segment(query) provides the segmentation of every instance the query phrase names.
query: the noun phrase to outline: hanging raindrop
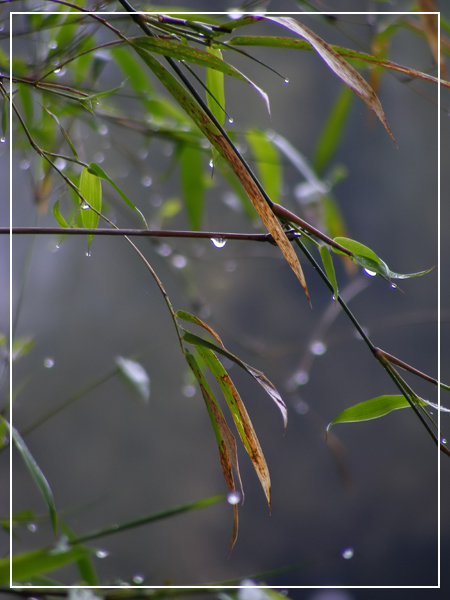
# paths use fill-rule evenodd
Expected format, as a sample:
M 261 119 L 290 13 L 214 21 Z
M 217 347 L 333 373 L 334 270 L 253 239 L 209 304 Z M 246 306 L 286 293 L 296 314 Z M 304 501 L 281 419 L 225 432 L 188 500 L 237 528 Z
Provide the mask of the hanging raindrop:
M 222 248 L 226 245 L 226 241 L 228 240 L 221 238 L 211 238 L 211 241 L 216 248 Z
M 372 277 L 376 276 L 376 272 L 370 270 L 366 268 L 364 270 L 367 275 L 371 277 Z
M 310 351 L 313 355 L 318 356 L 322 355 L 327 351 L 327 347 L 323 342 L 319 341 L 314 341 L 310 343 L 309 349 Z
M 232 505 L 235 505 L 242 501 L 242 494 L 238 491 L 231 491 L 227 496 L 227 502 Z
M 44 367 L 48 369 L 53 368 L 54 364 L 54 360 L 51 358 L 49 357 L 44 360 Z
M 354 555 L 354 549 L 350 547 L 348 548 L 346 548 L 341 554 L 342 557 L 347 560 L 352 558 Z

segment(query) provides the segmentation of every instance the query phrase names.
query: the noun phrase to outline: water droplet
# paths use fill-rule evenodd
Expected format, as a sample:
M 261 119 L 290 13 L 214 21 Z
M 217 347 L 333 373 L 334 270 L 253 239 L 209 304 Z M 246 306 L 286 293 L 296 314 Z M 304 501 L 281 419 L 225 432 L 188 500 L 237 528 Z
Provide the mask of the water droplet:
M 302 370 L 300 370 L 294 374 L 294 378 L 293 378 L 296 385 L 305 385 L 309 380 L 309 376 L 307 372 Z
M 96 556 L 101 559 L 106 558 L 109 554 L 109 552 L 108 551 L 99 549 L 95 553 Z
M 230 116 L 228 120 L 229 124 L 233 124 L 234 123 L 234 119 L 231 117 Z
M 186 267 L 187 263 L 187 259 L 184 255 L 176 254 L 172 257 L 171 262 L 174 267 L 178 269 L 182 269 Z
M 327 347 L 323 342 L 319 341 L 312 341 L 309 347 L 310 352 L 314 355 L 318 356 L 322 355 L 327 351 Z
M 226 241 L 228 240 L 221 238 L 211 238 L 211 241 L 216 248 L 222 248 L 226 245 Z
M 0 139 L 0 143 L 5 143 L 6 141 L 6 137 L 4 136 L 3 135 Z
M 26 159 L 25 159 L 21 161 L 20 165 L 20 169 L 23 170 L 27 170 L 30 166 L 30 162 Z
M 194 396 L 196 394 L 196 390 L 195 386 L 191 385 L 187 385 L 182 388 L 182 394 L 186 397 L 190 398 Z
M 145 187 L 150 187 L 152 184 L 152 179 L 150 176 L 146 175 L 141 178 L 141 184 Z
M 370 270 L 365 268 L 364 270 L 367 275 L 371 277 L 372 277 L 376 276 L 376 272 Z
M 27 525 L 27 529 L 31 532 L 33 533 L 37 531 L 37 525 L 34 523 L 30 523 Z
M 53 368 L 54 364 L 54 359 L 53 359 L 49 357 L 44 360 L 44 367 L 48 369 L 49 369 Z
M 57 541 L 49 554 L 56 555 L 65 553 L 69 551 L 71 547 L 69 543 L 69 539 L 67 535 L 63 534 Z
M 61 68 L 58 68 L 54 70 L 54 74 L 57 75 L 61 72 Z
M 214 167 L 214 162 L 212 158 L 209 162 L 209 166 L 212 170 Z
M 133 581 L 134 583 L 139 585 L 143 583 L 145 578 L 144 577 L 143 575 L 137 574 L 133 576 Z
M 48 45 L 49 49 L 56 49 L 58 47 L 58 43 L 55 39 L 54 41 L 51 41 Z
M 84 201 L 82 201 L 81 205 L 81 209 L 84 210 L 86 210 L 90 208 L 88 203 L 87 203 Z
M 57 158 L 55 162 L 55 166 L 61 171 L 65 169 L 67 165 L 67 163 L 64 159 L 60 158 Z
M 98 133 L 103 136 L 107 135 L 109 131 L 107 126 L 105 124 L 101 124 L 98 128 Z
M 397 284 L 393 283 L 392 284 L 391 282 L 390 287 L 394 289 L 398 287 Z
M 91 251 L 89 250 L 88 251 L 87 250 L 85 254 L 86 256 L 87 257 L 91 257 Z
M 165 243 L 162 243 L 157 247 L 156 251 L 160 256 L 167 257 L 172 253 L 172 248 L 169 244 Z
M 53 72 L 59 77 L 63 77 L 66 73 L 66 68 L 62 67 L 64 68 L 57 69 L 56 71 Z
M 447 444 L 447 442 L 446 438 L 442 438 L 441 441 L 442 444 Z
M 341 554 L 343 558 L 347 560 L 352 558 L 354 555 L 354 549 L 350 547 L 343 550 L 343 552 Z
M 242 499 L 242 494 L 238 491 L 233 491 L 227 494 L 227 502 L 232 505 L 238 504 Z
M 289 84 L 290 80 L 287 78 L 285 78 L 284 81 L 286 84 Z

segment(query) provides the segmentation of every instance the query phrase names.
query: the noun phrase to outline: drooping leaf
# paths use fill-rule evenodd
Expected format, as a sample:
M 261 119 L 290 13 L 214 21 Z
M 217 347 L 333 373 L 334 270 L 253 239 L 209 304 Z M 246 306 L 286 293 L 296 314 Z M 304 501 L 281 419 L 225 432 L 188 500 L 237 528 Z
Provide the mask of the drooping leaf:
M 181 319 L 199 325 L 208 331 L 214 338 L 218 342 L 218 346 L 185 330 L 183 339 L 187 342 L 196 346 L 202 346 L 210 349 L 217 353 L 225 356 L 230 360 L 236 363 L 254 378 L 263 388 L 277 405 L 282 415 L 284 426 L 285 428 L 287 424 L 287 408 L 279 392 L 275 387 L 262 372 L 250 366 L 226 349 L 217 333 L 210 327 L 200 319 L 184 311 L 177 311 L 176 316 Z
M 224 73 L 216 69 L 208 67 L 206 71 L 206 87 L 208 91 L 207 96 L 208 105 L 218 122 L 223 126 L 225 121 L 225 102 L 224 79 Z M 221 50 L 207 46 L 207 51 L 220 60 L 223 60 L 222 54 Z
M 54 205 L 52 211 L 55 218 L 61 228 L 68 228 L 69 226 L 68 224 L 61 213 L 59 207 L 59 200 L 57 200 Z
M 181 182 L 185 204 L 191 229 L 197 231 L 201 229 L 204 209 L 205 183 L 205 177 L 203 167 L 203 151 L 196 146 L 184 145 L 180 154 L 181 178 Z
M 223 393 L 242 441 L 251 459 L 264 491 L 270 509 L 271 501 L 270 493 L 271 487 L 270 478 L 268 469 L 260 444 L 253 426 L 244 404 L 235 386 L 227 372 L 213 351 L 208 348 L 197 346 L 197 350 L 216 379 Z
M 145 218 L 143 214 L 122 191 L 115 183 L 103 170 L 97 163 L 91 162 L 88 169 L 90 173 L 91 173 L 99 178 L 109 182 L 119 194 L 126 204 L 136 212 L 138 213 L 142 220 L 144 224 L 146 229 L 149 229 Z
M 225 74 L 241 80 L 251 85 L 260 95 L 263 99 L 270 115 L 270 105 L 268 95 L 246 76 L 231 65 L 227 63 L 213 54 L 184 44 L 181 44 L 155 37 L 143 37 L 130 40 L 130 44 L 139 49 L 148 52 L 153 52 L 181 60 L 194 63 L 211 69 L 215 69 Z
M 298 258 L 287 237 L 261 192 L 245 166 L 228 141 L 220 132 L 196 101 L 188 94 L 186 90 L 150 53 L 135 47 L 136 51 L 193 120 L 202 132 L 228 163 L 240 180 L 252 203 L 299 280 L 309 300 L 306 282 Z
M 94 550 L 78 545 L 76 545 L 64 552 L 56 553 L 51 549 L 43 549 L 35 550 L 13 556 L 12 561 L 12 578 L 15 583 L 25 582 L 36 576 L 53 571 L 69 564 L 76 562 L 94 552 Z M 0 559 L 0 583 L 5 585 L 9 583 L 10 571 L 10 558 Z
M 359 73 L 328 44 L 321 38 L 311 30 L 291 17 L 279 17 L 265 16 L 269 20 L 275 22 L 293 31 L 307 40 L 326 63 L 340 79 L 359 96 L 375 113 L 395 143 L 395 140 L 386 119 L 380 102 L 374 91 Z
M 338 296 L 338 286 L 332 258 L 328 248 L 325 244 L 321 244 L 319 248 L 320 253 L 323 265 L 327 276 L 333 288 L 334 298 L 335 302 L 337 302 Z
M 334 155 L 342 138 L 347 118 L 353 97 L 350 88 L 345 86 L 342 89 L 324 125 L 317 141 L 313 163 L 315 171 L 320 174 L 322 173 Z
M 43 106 L 44 110 L 49 114 L 49 116 L 53 118 L 57 124 L 64 138 L 68 144 L 71 150 L 75 157 L 76 158 L 78 158 L 78 154 L 67 132 L 59 120 L 57 116 L 50 111 L 47 107 Z
M 88 205 L 88 206 L 82 205 L 81 215 L 83 227 L 89 229 L 93 229 L 97 228 L 99 220 L 99 213 L 101 212 L 102 204 L 102 191 L 100 178 L 90 172 L 89 168 L 85 167 L 81 173 L 79 190 Z M 88 245 L 89 247 L 94 236 L 89 234 L 88 239 Z
M 280 158 L 276 147 L 265 132 L 255 129 L 251 129 L 246 132 L 246 138 L 256 162 L 258 172 L 263 186 L 272 201 L 278 204 L 281 202 L 282 170 Z
M 115 361 L 119 368 L 119 372 L 123 379 L 140 398 L 146 403 L 148 403 L 150 396 L 150 379 L 144 367 L 138 362 L 118 356 Z
M 48 482 L 40 468 L 19 433 L 14 427 L 10 427 L 11 435 L 12 439 L 24 462 L 36 485 L 43 497 L 47 506 L 55 535 L 57 535 L 57 524 L 58 519 L 52 491 Z
M 230 492 L 236 491 L 232 469 L 232 466 L 237 476 L 243 494 L 242 483 L 239 470 L 236 443 L 235 439 L 228 426 L 218 403 L 194 356 L 190 353 L 186 352 L 185 356 L 189 366 L 195 377 L 200 387 L 208 412 L 213 428 L 219 451 L 219 457 L 224 477 Z M 237 539 L 238 529 L 238 511 L 236 503 L 234 506 L 234 523 L 232 536 L 230 546 L 230 553 L 233 548 Z
M 375 419 L 383 416 L 394 410 L 410 407 L 410 404 L 403 395 L 383 395 L 378 397 L 359 403 L 342 411 L 327 427 L 327 432 L 335 423 L 358 422 Z

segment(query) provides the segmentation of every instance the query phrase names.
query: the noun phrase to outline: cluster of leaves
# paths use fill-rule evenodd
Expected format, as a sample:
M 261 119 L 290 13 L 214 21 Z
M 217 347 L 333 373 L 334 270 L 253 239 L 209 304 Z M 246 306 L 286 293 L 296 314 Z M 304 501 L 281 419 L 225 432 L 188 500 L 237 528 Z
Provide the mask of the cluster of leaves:
M 109 20 L 83 11 L 67 14 L 58 6 L 59 13 L 26 15 L 30 31 L 48 31 L 50 49 L 45 60 L 31 67 L 23 58 L 12 56 L 13 82 L 9 92 L 1 82 L 5 111 L 11 105 L 17 127 L 15 134 L 16 147 L 33 151 L 39 173 L 34 190 L 37 208 L 44 211 L 56 176 L 62 179 L 71 195 L 71 204 L 63 209 L 58 198 L 51 209 L 63 235 L 76 228 L 95 230 L 101 221 L 116 227 L 107 217 L 107 206 L 102 197 L 102 181 L 113 187 L 128 208 L 136 212 L 146 229 L 147 223 L 142 211 L 96 162 L 83 163 L 69 127 L 78 118 L 99 129 L 98 117 L 150 135 L 166 137 L 176 143 L 186 212 L 192 231 L 201 230 L 207 186 L 204 169 L 204 154 L 210 147 L 213 167 L 229 181 L 251 220 L 259 217 L 293 270 L 309 300 L 307 284 L 289 232 L 295 232 L 294 242 L 317 268 L 338 303 L 347 310 L 340 294 L 330 250 L 345 255 L 372 275 L 378 275 L 389 281 L 422 275 L 429 271 L 403 275 L 393 272 L 379 256 L 368 247 L 346 236 L 342 218 L 330 191 L 334 181 L 323 176 L 337 148 L 353 94 L 358 95 L 375 114 L 393 140 L 393 136 L 374 88 L 365 81 L 356 66 L 373 65 L 437 83 L 435 78 L 380 57 L 330 45 L 297 20 L 288 17 L 254 16 L 191 19 L 189 15 L 172 16 L 165 14 L 132 15 L 145 36 L 127 37 Z M 238 52 L 253 59 L 244 49 L 253 46 L 316 51 L 345 86 L 319 139 L 315 159 L 312 165 L 281 136 L 251 128 L 244 134 L 258 166 L 257 179 L 225 127 L 225 74 L 253 87 L 270 110 L 268 94 L 224 59 L 224 53 Z M 270 477 L 264 455 L 243 401 L 219 357 L 226 357 L 255 379 L 277 405 L 287 426 L 287 409 L 279 393 L 265 375 L 227 350 L 216 332 L 199 318 L 183 310 L 175 311 L 154 269 L 129 238 L 127 239 L 147 266 L 159 287 L 171 314 L 182 352 L 204 398 L 216 440 L 225 481 L 231 493 L 236 494 L 235 476 L 243 494 L 236 442 L 207 378 L 210 373 L 220 388 L 243 445 L 252 460 L 270 508 Z M 180 512 L 204 507 L 223 498 L 216 497 L 79 538 L 57 516 L 50 487 L 18 431 L 11 427 L 10 436 L 43 495 L 56 534 L 59 526 L 64 532 L 62 540 L 56 547 L 37 550 L 13 557 L 13 581 L 49 582 L 43 575 L 66 564 L 77 563 L 81 580 L 95 586 L 96 576 L 89 558 L 92 551 L 83 542 Z M 401 395 L 382 396 L 351 407 L 336 417 L 331 424 L 377 418 L 397 408 L 413 407 L 437 442 L 436 431 L 424 419 L 426 402 L 416 395 L 395 369 L 393 357 L 374 347 L 365 335 L 369 347 L 399 388 Z M 318 195 L 322 214 L 319 229 L 281 206 L 281 155 L 302 171 L 310 190 Z M 107 51 L 127 79 L 111 90 L 97 90 L 94 85 L 105 62 L 103 52 Z M 152 117 L 151 123 L 124 115 L 111 101 L 129 87 L 139 97 L 144 114 Z M 149 394 L 148 382 L 138 363 L 122 358 L 115 369 L 144 396 Z M 234 35 L 236 30 L 263 22 L 271 22 L 300 37 Z M 116 36 L 113 41 L 97 44 L 96 29 L 106 28 Z M 149 71 L 165 86 L 170 98 L 153 91 Z M 183 68 L 206 88 L 206 102 L 187 77 Z M 234 519 L 231 549 L 236 541 L 238 528 L 238 504 L 233 501 Z M 0 560 L 0 583 L 9 579 L 9 560 Z M 303 242 L 319 249 L 323 272 Z M 190 65 L 206 68 L 203 84 Z M 185 329 L 185 322 L 201 328 L 203 337 Z M 63 85 L 57 75 L 63 68 L 71 75 Z M 3 418 L 1 422 L 4 439 L 8 425 Z M 2 66 L 7 63 L 6 55 L 0 55 Z M 34 102 L 39 93 L 44 104 Z M 91 232 L 88 238 L 89 249 L 94 236 Z M 68 146 L 72 155 L 62 154 Z M 7 119 L 2 120 L 6 136 Z

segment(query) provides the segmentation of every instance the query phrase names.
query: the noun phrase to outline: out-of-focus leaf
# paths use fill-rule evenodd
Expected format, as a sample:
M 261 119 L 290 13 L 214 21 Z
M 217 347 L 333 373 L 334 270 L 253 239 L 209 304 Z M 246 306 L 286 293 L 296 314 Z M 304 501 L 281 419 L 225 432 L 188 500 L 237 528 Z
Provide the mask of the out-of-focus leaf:
M 75 157 L 78 158 L 78 154 L 67 132 L 63 126 L 62 125 L 57 116 L 52 113 L 49 109 L 44 106 L 43 105 L 44 110 L 49 114 L 49 116 L 53 118 L 57 124 L 64 138 L 68 144 Z
M 89 551 L 86 554 L 82 556 L 77 560 L 77 564 L 78 570 L 80 577 L 80 581 L 83 582 L 83 585 L 92 586 L 99 586 L 99 582 Z M 68 538 L 69 542 L 76 542 L 76 537 L 72 530 L 65 523 L 61 523 L 61 527 L 64 531 Z
M 126 204 L 136 212 L 138 213 L 145 225 L 145 229 L 149 229 L 145 218 L 141 211 L 134 205 L 131 201 L 123 192 L 114 182 L 103 170 L 100 166 L 95 163 L 91 162 L 88 168 L 89 172 L 99 178 L 109 182 L 119 194 Z
M 5 139 L 7 135 L 8 119 L 8 110 L 9 100 L 8 96 L 3 98 L 2 117 L 2 135 Z
M 12 439 L 24 462 L 43 497 L 47 506 L 55 535 L 57 535 L 57 521 L 58 519 L 54 502 L 52 491 L 42 471 L 30 452 L 22 438 L 18 432 L 14 427 L 10 427 L 11 435 Z
M 95 101 L 101 98 L 106 97 L 112 95 L 123 88 L 127 81 L 128 80 L 124 80 L 119 86 L 112 89 L 96 93 L 83 98 L 84 101 L 89 102 Z
M 401 274 L 391 271 L 385 262 L 381 259 L 368 247 L 354 240 L 343 237 L 335 237 L 334 241 L 353 252 L 352 260 L 357 264 L 364 268 L 369 275 L 379 275 L 388 281 L 392 279 L 405 279 L 424 275 L 430 272 L 434 267 L 423 271 L 407 274 Z M 333 251 L 339 254 L 344 254 L 333 247 Z
M 311 30 L 294 19 L 290 17 L 273 17 L 271 16 L 266 18 L 288 28 L 306 39 L 314 48 L 321 57 L 340 79 L 356 93 L 375 113 L 395 143 L 395 140 L 386 119 L 380 102 L 375 93 L 369 85 L 360 74 L 327 43 Z
M 219 455 L 224 477 L 228 487 L 231 492 L 235 492 L 235 487 L 232 469 L 233 467 L 238 478 L 241 489 L 243 491 L 238 462 L 236 443 L 235 439 L 228 426 L 218 403 L 194 356 L 187 351 L 185 355 L 189 366 L 193 373 L 200 387 L 210 417 L 219 451 Z M 230 553 L 236 541 L 238 532 L 238 514 L 237 505 L 234 505 L 234 524 L 230 547 Z
M 196 146 L 185 145 L 180 154 L 181 180 L 182 189 L 190 226 L 192 230 L 197 231 L 201 229 L 204 209 L 205 183 L 205 177 L 203 169 L 203 151 Z
M 314 168 L 317 173 L 322 173 L 334 155 L 342 138 L 353 95 L 349 87 L 344 86 L 342 89 L 323 127 L 316 145 L 313 164 Z
M 23 108 L 25 120 L 28 127 L 33 127 L 34 105 L 32 91 L 30 84 L 21 83 L 18 87 L 19 97 L 20 97 Z
M 379 418 L 394 410 L 410 407 L 410 404 L 403 395 L 383 395 L 378 397 L 359 403 L 342 411 L 327 427 L 327 432 L 335 423 L 358 422 Z
M 182 107 L 193 120 L 206 137 L 225 159 L 240 180 L 252 203 L 302 285 L 302 286 L 309 301 L 309 296 L 304 276 L 299 260 L 286 235 L 257 185 L 228 141 L 221 133 L 207 115 L 181 84 L 151 54 L 135 47 L 137 52 Z
M 224 80 L 224 73 L 215 69 L 208 67 L 206 73 L 206 86 L 208 91 L 207 98 L 208 105 L 218 122 L 223 126 L 225 121 L 225 103 Z M 223 60 L 222 54 L 221 50 L 207 46 L 207 51 L 220 60 Z
M 8 425 L 4 418 L 0 414 L 0 449 L 1 449 L 5 446 L 6 436 L 9 429 Z
M 247 364 L 232 353 L 226 350 L 218 334 L 210 327 L 200 319 L 184 311 L 177 311 L 176 316 L 181 319 L 199 325 L 208 331 L 214 338 L 218 342 L 218 346 L 189 332 L 185 331 L 183 338 L 186 342 L 190 343 L 196 346 L 203 346 L 225 356 L 230 360 L 236 363 L 248 373 L 262 386 L 279 408 L 283 418 L 284 428 L 287 424 L 287 409 L 285 404 L 278 391 L 263 373 Z
M 260 95 L 263 99 L 270 115 L 270 105 L 268 95 L 246 76 L 223 60 L 215 55 L 193 47 L 158 38 L 143 37 L 130 40 L 130 44 L 141 50 L 157 53 L 177 59 L 195 63 L 210 69 L 215 69 L 227 75 L 234 77 L 251 85 Z
M 55 570 L 72 563 L 76 562 L 83 557 L 95 551 L 78 545 L 67 550 L 66 552 L 56 553 L 51 549 L 40 549 L 16 555 L 12 559 L 12 580 L 16 583 L 24 582 L 35 576 Z M 10 558 L 0 559 L 0 583 L 5 585 L 9 583 L 10 568 Z
M 216 379 L 223 393 L 242 441 L 251 459 L 264 491 L 270 509 L 271 501 L 270 493 L 271 487 L 269 471 L 257 436 L 244 404 L 236 388 L 227 372 L 215 354 L 209 348 L 197 346 L 197 350 Z
M 12 344 L 12 348 L 11 363 L 15 362 L 15 361 L 29 353 L 34 346 L 35 342 L 35 338 L 27 337 L 20 337 L 13 340 Z
M 144 367 L 138 362 L 118 356 L 115 361 L 119 368 L 119 372 L 124 380 L 139 397 L 143 399 L 145 403 L 148 403 L 150 396 L 150 379 Z
M 436 64 L 441 66 L 441 76 L 444 76 L 445 72 L 445 63 L 443 53 L 441 57 L 439 45 L 438 14 L 429 14 L 432 13 L 437 13 L 438 11 L 435 0 L 417 0 L 418 8 L 420 12 L 419 15 L 425 35 L 427 39 L 430 49 Z
M 55 218 L 61 228 L 68 228 L 69 226 L 68 224 L 61 213 L 59 207 L 59 200 L 57 200 L 53 207 L 52 211 Z
M 177 198 L 169 198 L 164 200 L 158 212 L 158 216 L 160 220 L 164 222 L 164 221 L 169 220 L 178 214 L 182 209 L 182 205 L 181 201 Z
M 82 205 L 81 215 L 83 227 L 89 229 L 93 229 L 97 228 L 99 220 L 99 212 L 101 212 L 102 204 L 102 195 L 101 182 L 99 177 L 90 172 L 89 168 L 85 167 L 81 173 L 79 189 L 84 199 L 85 199 L 89 206 Z M 88 239 L 88 243 L 89 247 L 94 236 L 89 234 Z
M 333 288 L 334 298 L 335 302 L 337 302 L 338 296 L 338 286 L 332 258 L 328 248 L 325 244 L 320 245 L 319 249 L 323 265 L 325 269 L 326 274 Z
M 272 201 L 278 204 L 281 202 L 282 170 L 279 154 L 276 147 L 266 133 L 256 129 L 251 129 L 246 132 L 246 139 L 257 162 L 257 167 L 261 182 Z

